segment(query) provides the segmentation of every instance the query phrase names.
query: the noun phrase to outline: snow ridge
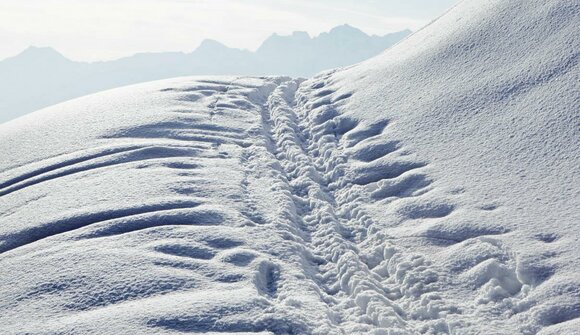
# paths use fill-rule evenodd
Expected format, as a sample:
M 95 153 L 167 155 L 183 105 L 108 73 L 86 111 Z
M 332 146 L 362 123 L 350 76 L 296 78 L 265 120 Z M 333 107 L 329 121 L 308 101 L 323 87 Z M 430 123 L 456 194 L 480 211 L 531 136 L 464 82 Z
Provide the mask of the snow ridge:
M 396 225 L 444 219 L 458 209 L 451 198 L 428 197 L 436 188 L 427 162 L 420 160 L 389 134 L 389 119 L 367 124 L 344 115 L 352 94 L 335 88 L 328 73 L 308 81 L 281 78 L 261 79 L 259 83 L 247 83 L 245 77 L 229 81 L 199 80 L 195 85 L 160 89 L 161 94 L 176 94 L 187 108 L 171 109 L 169 119 L 119 130 L 102 137 L 112 145 L 57 156 L 28 166 L 19 166 L 20 174 L 4 171 L 12 176 L 2 182 L 0 191 L 3 198 L 71 178 L 82 180 L 93 174 L 132 166 L 141 171 L 167 169 L 191 181 L 177 184 L 175 196 L 151 198 L 134 205 L 94 206 L 65 212 L 31 226 L 3 232 L 0 250 L 9 261 L 14 251 L 64 243 L 146 235 L 156 253 L 167 255 L 153 261 L 156 266 L 199 272 L 209 271 L 211 279 L 221 285 L 251 282 L 257 295 L 243 302 L 207 314 L 176 317 L 160 316 L 150 318 L 146 327 L 170 330 L 269 332 L 276 334 L 391 334 L 449 333 L 483 321 L 490 314 L 455 298 L 451 287 L 465 285 L 493 310 L 512 311 L 528 290 L 515 271 L 516 264 L 509 250 L 491 236 L 505 231 L 470 231 L 468 225 L 455 237 L 434 226 L 422 235 L 407 236 L 446 248 L 457 254 L 476 250 L 475 259 L 444 268 L 420 252 L 409 249 L 400 235 L 396 238 L 388 234 L 394 222 L 381 222 L 382 214 L 373 216 L 372 206 L 378 203 L 396 213 L 400 221 Z M 208 164 L 239 169 L 239 195 L 231 194 L 239 204 L 228 210 L 195 185 L 208 185 L 214 178 L 202 169 Z M 147 297 L 189 288 L 185 281 L 177 286 L 151 288 L 148 294 L 134 292 L 123 298 L 110 293 L 98 302 L 79 305 L 80 311 Z M 205 237 L 205 246 L 178 231 L 213 228 L 219 237 Z M 263 246 L 250 244 L 234 237 L 244 232 L 269 237 Z M 250 270 L 241 275 L 213 263 L 219 256 L 219 262 Z M 163 242 L 170 231 L 184 241 Z M 228 221 L 240 222 L 226 229 Z M 508 307 L 504 299 L 514 296 Z M 236 321 L 225 323 L 226 315 Z M 223 122 L 224 117 L 236 122 Z
M 539 302 L 528 298 L 538 284 L 546 280 L 526 271 L 499 237 L 510 232 L 505 228 L 450 221 L 456 212 L 475 211 L 460 202 L 464 189 L 440 187 L 431 170 L 432 163 L 421 159 L 392 134 L 393 120 L 362 121 L 348 115 L 354 93 L 345 91 L 330 72 L 307 81 L 284 78 L 183 79 L 152 84 L 149 102 L 160 117 L 120 129 L 107 129 L 85 148 L 3 167 L 0 189 L 0 203 L 6 210 L 0 220 L 0 263 L 14 275 L 3 279 L 2 323 L 7 333 L 19 334 L 20 315 L 34 315 L 37 320 L 57 319 L 54 323 L 30 322 L 25 331 L 37 334 L 68 331 L 71 320 L 85 333 L 192 331 L 220 333 L 236 332 L 284 334 L 446 334 L 477 333 L 479 325 L 487 323 L 490 333 L 519 328 L 516 315 L 523 316 Z M 481 220 L 498 209 L 494 204 L 481 207 L 476 213 Z M 21 264 L 44 268 L 42 275 L 26 275 Z M 33 307 L 50 296 L 52 308 L 41 312 Z M 537 322 L 521 328 L 524 333 L 534 333 Z M 46 212 L 45 216 L 32 220 L 25 213 Z M 154 107 L 162 99 L 170 99 L 170 106 Z M 70 187 L 78 186 L 74 199 L 67 196 Z M 437 259 L 424 250 L 438 250 Z M 49 264 L 62 264 L 62 270 L 53 269 Z M 124 316 L 113 321 L 109 318 L 120 313 Z M 106 321 L 109 328 L 94 327 Z M 555 239 L 545 236 L 546 244 Z

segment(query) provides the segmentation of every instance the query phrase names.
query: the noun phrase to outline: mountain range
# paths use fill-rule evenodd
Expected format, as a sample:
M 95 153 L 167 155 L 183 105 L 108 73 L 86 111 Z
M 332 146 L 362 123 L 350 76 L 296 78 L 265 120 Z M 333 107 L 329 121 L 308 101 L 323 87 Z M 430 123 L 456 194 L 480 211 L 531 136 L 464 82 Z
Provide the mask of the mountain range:
M 190 75 L 286 75 L 296 77 L 309 77 L 322 70 L 354 64 L 374 56 L 400 41 L 412 32 L 406 30 L 381 36 L 370 36 L 358 29 L 348 25 L 341 25 L 312 38 L 307 32 L 295 32 L 287 37 L 273 33 L 255 52 L 228 47 L 214 40 L 205 40 L 191 53 L 175 52 L 153 53 L 141 53 L 117 60 L 88 63 L 69 60 L 57 51 L 51 48 L 30 47 L 14 57 L 0 61 L 0 122 L 4 122 L 41 108 L 84 95 L 108 89 L 141 82 Z

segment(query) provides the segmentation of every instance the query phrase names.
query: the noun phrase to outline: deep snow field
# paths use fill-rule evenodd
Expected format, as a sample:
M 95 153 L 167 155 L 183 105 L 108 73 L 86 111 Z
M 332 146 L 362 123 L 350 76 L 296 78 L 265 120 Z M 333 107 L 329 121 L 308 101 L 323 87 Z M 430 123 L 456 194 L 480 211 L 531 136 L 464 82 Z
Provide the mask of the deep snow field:
M 580 3 L 576 0 L 469 0 L 460 3 L 436 21 L 378 57 L 352 67 L 327 72 L 307 80 L 276 77 L 185 77 L 125 87 L 69 101 L 0 125 L 0 334 L 378 334 L 580 334 L 580 224 L 579 205 Z

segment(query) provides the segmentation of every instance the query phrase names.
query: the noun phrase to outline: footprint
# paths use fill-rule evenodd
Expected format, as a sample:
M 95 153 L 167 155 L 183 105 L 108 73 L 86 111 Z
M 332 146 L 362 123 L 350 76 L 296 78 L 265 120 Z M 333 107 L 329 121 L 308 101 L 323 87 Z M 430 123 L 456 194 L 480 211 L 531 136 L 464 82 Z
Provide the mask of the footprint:
M 517 269 L 519 278 L 521 278 L 524 283 L 536 286 L 544 282 L 554 275 L 556 271 L 556 267 L 553 263 L 554 256 L 558 254 L 549 251 L 544 253 L 521 255 L 518 259 L 518 265 Z
M 381 134 L 391 121 L 388 120 L 384 120 L 377 122 L 365 127 L 361 127 L 362 129 L 349 132 L 345 139 L 347 140 L 347 147 L 351 147 L 368 138 Z
M 207 260 L 211 259 L 215 256 L 215 252 L 210 249 L 203 247 L 193 246 L 178 244 L 167 244 L 165 245 L 160 245 L 155 247 L 155 250 L 159 252 L 171 255 L 191 258 Z
M 485 204 L 479 207 L 482 210 L 487 211 L 491 211 L 496 210 L 499 206 L 498 204 L 492 203 L 487 203 L 489 204 Z
M 424 194 L 424 189 L 430 185 L 432 181 L 428 176 L 421 174 L 408 174 L 395 179 L 380 181 L 376 190 L 371 193 L 371 197 L 378 200 L 390 197 L 410 197 L 419 193 Z
M 162 164 L 166 167 L 174 169 L 196 169 L 200 167 L 200 165 L 192 163 L 182 162 L 171 162 L 167 163 Z
M 328 90 L 328 89 L 326 90 L 322 90 L 318 92 L 313 96 L 318 97 L 323 97 L 333 93 L 335 92 L 332 90 Z
M 191 102 L 195 102 L 205 97 L 205 95 L 201 94 L 191 93 L 189 94 L 185 94 L 181 96 L 181 97 L 177 99 L 178 101 Z
M 228 253 L 220 258 L 222 261 L 228 263 L 238 266 L 246 266 L 252 262 L 256 257 L 257 256 L 253 253 L 248 251 L 233 251 L 230 253 Z
M 480 289 L 478 303 L 485 304 L 494 301 L 498 301 L 516 294 L 521 290 L 523 283 L 519 280 L 515 270 L 509 266 L 500 262 L 497 259 L 493 258 L 480 263 L 461 276 L 468 282 Z
M 439 218 L 445 217 L 453 212 L 454 206 L 451 204 L 443 202 L 425 201 L 409 202 L 399 207 L 397 210 L 398 213 L 411 219 L 416 219 Z
M 247 278 L 245 276 L 241 274 L 229 273 L 221 273 L 216 276 L 213 278 L 217 281 L 224 283 L 233 283 L 242 281 Z
M 388 141 L 390 142 L 373 143 L 356 150 L 352 155 L 354 159 L 365 162 L 371 162 L 386 155 L 399 149 L 401 146 L 399 141 Z
M 349 98 L 354 94 L 352 93 L 345 93 L 332 100 L 332 102 L 333 104 Z
M 279 266 L 269 261 L 262 261 L 258 267 L 258 272 L 255 278 L 255 283 L 257 288 L 261 293 L 266 295 L 272 297 L 276 296 L 279 286 L 278 282 L 280 278 L 280 270 Z
M 313 110 L 323 106 L 330 105 L 332 102 L 330 98 L 331 97 L 323 97 L 309 104 L 307 107 L 309 110 Z
M 222 249 L 228 249 L 240 246 L 244 244 L 244 242 L 238 240 L 232 239 L 225 237 L 209 237 L 204 240 L 206 244 L 213 248 Z
M 319 89 L 325 86 L 325 84 L 322 80 L 321 82 L 317 82 L 312 84 L 310 88 L 314 90 Z M 332 90 L 331 93 L 333 92 Z
M 459 243 L 465 241 L 475 238 L 484 238 L 485 235 L 498 235 L 507 233 L 510 231 L 505 227 L 500 225 L 476 221 L 466 220 L 451 220 L 449 221 L 442 221 L 427 227 L 421 235 L 424 237 L 451 241 L 455 243 Z M 493 241 L 488 242 L 493 244 Z M 491 239 L 487 238 L 486 241 Z
M 407 161 L 379 161 L 379 162 L 358 167 L 352 171 L 352 183 L 359 185 L 366 185 L 386 179 L 392 179 L 398 177 L 406 172 L 426 166 L 426 164 L 421 162 Z
M 311 121 L 314 125 L 318 125 L 322 124 L 327 121 L 338 116 L 339 115 L 337 111 L 335 109 L 331 108 L 327 108 L 323 109 L 319 109 L 311 111 L 309 117 Z
M 559 237 L 557 234 L 553 233 L 539 233 L 535 235 L 534 234 L 534 238 L 542 242 L 547 243 L 551 243 L 556 241 Z
M 341 117 L 336 119 L 335 118 L 336 122 L 334 129 L 335 134 L 342 135 L 343 135 L 349 132 L 353 129 L 358 125 L 358 121 L 354 119 L 346 117 Z

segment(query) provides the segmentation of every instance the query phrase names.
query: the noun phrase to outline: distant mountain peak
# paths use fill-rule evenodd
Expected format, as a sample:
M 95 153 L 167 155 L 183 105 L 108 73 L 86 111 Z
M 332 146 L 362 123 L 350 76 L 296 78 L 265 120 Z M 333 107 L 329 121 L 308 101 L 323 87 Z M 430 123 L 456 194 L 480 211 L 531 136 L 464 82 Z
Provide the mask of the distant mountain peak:
M 204 39 L 196 50 L 197 51 L 210 51 L 217 50 L 230 49 L 227 46 L 215 40 L 211 39 Z
M 13 57 L 6 59 L 10 62 L 13 62 L 25 64 L 47 64 L 45 63 L 54 64 L 72 63 L 74 62 L 68 59 L 52 47 L 44 47 L 30 46 L 19 54 Z
M 329 41 L 359 41 L 370 37 L 369 35 L 359 29 L 347 24 L 333 27 L 329 32 L 324 32 L 317 36 L 311 37 L 306 31 L 295 31 L 290 35 L 282 35 L 274 33 L 267 38 L 258 49 L 257 52 L 271 52 L 276 53 L 281 48 L 290 48 L 310 45 L 314 43 L 318 40 Z M 404 33 L 406 36 L 408 33 Z
M 307 32 L 303 31 L 295 31 L 292 33 L 292 37 L 297 39 L 301 39 L 310 40 L 311 38 L 309 34 Z
M 58 53 L 54 48 L 50 47 L 40 47 L 32 45 L 28 47 L 22 52 L 51 52 Z
M 51 57 L 57 57 L 61 58 L 66 59 L 63 55 L 53 48 L 51 47 L 45 47 L 29 46 L 29 47 L 22 51 L 18 56 L 25 56 L 44 57 L 42 58 Z
M 290 40 L 303 41 L 307 41 L 312 40 L 310 36 L 307 32 L 303 31 L 295 31 L 290 35 L 281 35 L 277 33 L 274 33 L 267 38 L 263 43 L 264 44 L 271 43 L 269 42 L 275 41 Z
M 339 35 L 337 34 L 344 35 L 368 35 L 359 29 L 352 26 L 348 24 L 342 24 L 344 25 L 337 26 L 331 29 L 328 34 L 331 35 Z
M 258 53 L 265 52 L 271 52 L 275 53 L 282 49 L 294 48 L 299 45 L 303 45 L 308 43 L 312 40 L 308 33 L 301 31 L 296 31 L 289 35 L 281 35 L 274 33 L 263 42 L 256 52 Z

